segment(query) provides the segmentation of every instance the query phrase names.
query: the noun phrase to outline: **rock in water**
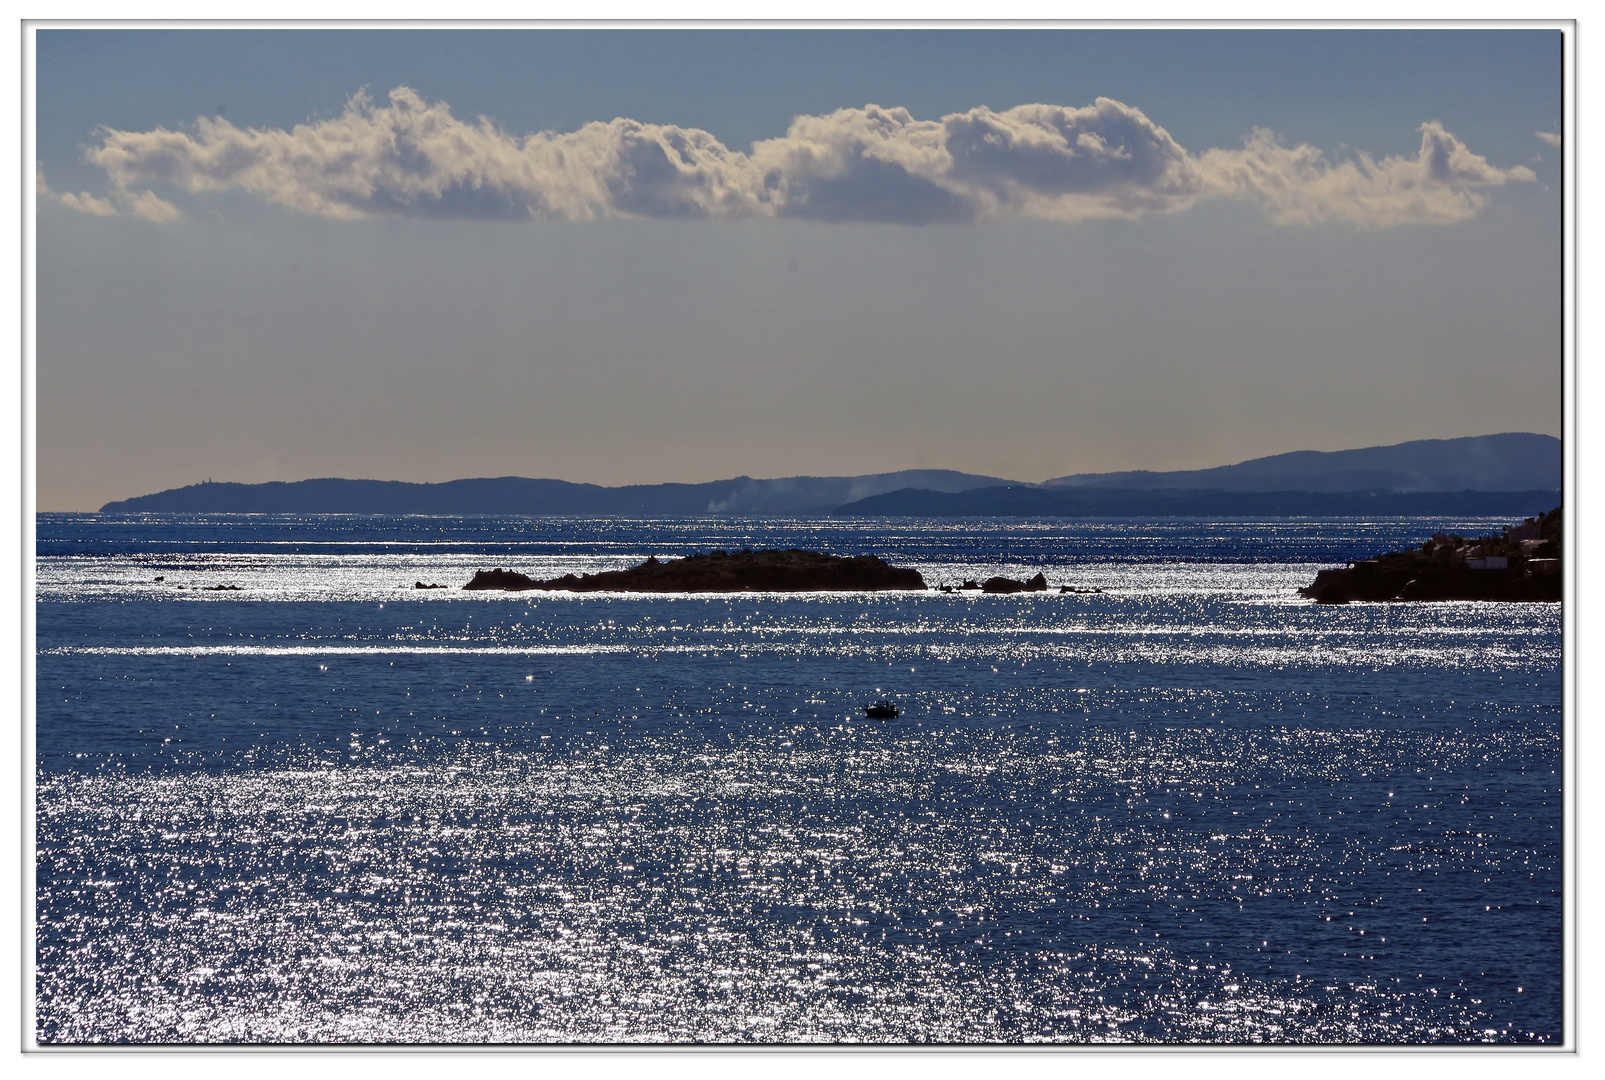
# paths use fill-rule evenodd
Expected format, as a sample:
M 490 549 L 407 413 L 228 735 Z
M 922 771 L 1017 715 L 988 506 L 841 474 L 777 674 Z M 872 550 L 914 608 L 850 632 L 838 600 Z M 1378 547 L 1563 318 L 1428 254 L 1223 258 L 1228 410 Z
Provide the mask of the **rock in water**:
M 541 580 L 501 568 L 477 572 L 464 590 L 614 592 L 779 592 L 925 590 L 924 578 L 914 569 L 892 567 L 876 556 L 843 557 L 794 549 L 695 554 L 681 560 L 659 561 L 654 557 L 630 569 Z
M 499 591 L 524 591 L 543 587 L 543 583 L 523 574 L 498 568 L 488 571 L 478 571 L 470 582 L 463 586 L 464 590 Z
M 1021 592 L 1047 591 L 1047 584 L 1044 573 L 1039 572 L 1033 577 L 1024 581 L 997 576 L 988 579 L 981 586 L 982 592 L 994 594 L 1009 594 Z

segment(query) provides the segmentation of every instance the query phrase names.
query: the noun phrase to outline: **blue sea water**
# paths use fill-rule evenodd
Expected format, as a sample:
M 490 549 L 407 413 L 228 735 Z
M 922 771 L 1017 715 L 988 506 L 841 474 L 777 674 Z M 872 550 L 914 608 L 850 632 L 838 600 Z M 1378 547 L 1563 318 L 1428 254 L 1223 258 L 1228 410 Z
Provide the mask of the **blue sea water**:
M 1505 522 L 1420 520 L 1138 521 L 263 517 L 40 515 L 37 538 L 36 1035 L 40 1043 L 1536 1043 L 1562 1040 L 1562 631 L 1559 604 L 1311 604 L 1295 594 L 1322 567 L 1400 547 L 1445 528 L 1476 536 Z M 1005 572 L 1103 592 L 641 596 L 459 592 L 474 570 L 501 566 L 543 577 L 744 546 L 878 554 L 939 584 Z M 860 706 L 886 696 L 904 707 L 895 721 L 867 721 Z

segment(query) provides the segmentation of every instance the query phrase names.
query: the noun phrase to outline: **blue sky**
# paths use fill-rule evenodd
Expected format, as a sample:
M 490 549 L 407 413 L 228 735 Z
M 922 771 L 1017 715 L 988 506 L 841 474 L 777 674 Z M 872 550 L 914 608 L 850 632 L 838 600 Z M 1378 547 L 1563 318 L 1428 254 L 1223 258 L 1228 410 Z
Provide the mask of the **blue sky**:
M 39 507 L 67 510 L 206 478 L 250 481 L 336 475 L 423 480 L 510 473 L 615 483 L 945 467 L 1032 480 L 1086 470 L 1207 466 L 1275 452 L 1518 430 L 1561 432 L 1559 149 L 1561 35 L 1552 31 L 56 31 L 38 34 L 39 278 Z
M 490 115 L 515 131 L 571 130 L 586 122 L 621 115 L 643 121 L 705 128 L 736 148 L 782 133 L 793 116 L 867 104 L 900 105 L 928 118 L 985 104 L 997 108 L 1038 101 L 1081 106 L 1103 95 L 1140 107 L 1190 148 L 1233 145 L 1255 124 L 1330 149 L 1347 144 L 1379 154 L 1410 152 L 1417 124 L 1436 118 L 1484 155 L 1507 160 L 1532 154 L 1531 130 L 1558 124 L 1561 98 L 1560 43 L 1557 31 L 1164 30 L 998 31 L 457 31 L 46 31 L 38 39 L 39 156 L 65 171 L 96 127 L 182 126 L 220 107 L 239 125 L 282 126 L 337 112 L 362 85 L 380 94 L 399 84 L 450 103 L 458 116 Z

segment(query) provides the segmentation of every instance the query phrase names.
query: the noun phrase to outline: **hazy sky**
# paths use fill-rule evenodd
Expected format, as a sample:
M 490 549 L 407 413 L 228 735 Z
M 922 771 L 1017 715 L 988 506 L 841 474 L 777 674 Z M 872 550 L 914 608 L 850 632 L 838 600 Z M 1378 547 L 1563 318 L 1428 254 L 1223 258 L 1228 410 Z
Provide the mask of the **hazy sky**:
M 611 484 L 943 467 L 1034 481 L 1079 471 L 1205 467 L 1272 453 L 1512 431 L 1561 432 L 1561 34 L 1552 31 L 47 31 L 38 34 L 38 507 L 70 510 L 206 479 L 249 481 L 339 476 L 432 481 L 483 475 L 546 476 Z

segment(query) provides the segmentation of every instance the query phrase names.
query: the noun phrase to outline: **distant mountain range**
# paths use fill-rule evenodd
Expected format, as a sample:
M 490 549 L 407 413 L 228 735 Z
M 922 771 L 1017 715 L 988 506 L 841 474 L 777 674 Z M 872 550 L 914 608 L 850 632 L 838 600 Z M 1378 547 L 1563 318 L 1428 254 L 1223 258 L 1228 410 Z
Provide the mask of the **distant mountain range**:
M 1365 515 L 1530 516 L 1559 506 L 1563 477 L 1562 442 L 1551 436 L 1528 433 L 1506 433 L 1448 440 L 1420 440 L 1389 446 L 1330 452 L 1298 451 L 1205 470 L 1079 474 L 1033 484 L 986 487 L 957 492 L 905 489 L 866 498 L 837 508 L 837 513 L 880 516 L 984 516 L 1005 515 L 1093 517 L 1143 515 L 1212 516 Z
M 1452 517 L 1498 516 L 1520 518 L 1545 512 L 1561 504 L 1560 490 L 1498 491 L 1454 491 L 1391 493 L 1302 491 L 1241 492 L 1209 490 L 1058 489 L 1008 486 L 947 493 L 904 489 L 838 507 L 836 514 L 861 516 L 974 517 L 1012 516 L 1093 518 L 1098 517 L 1158 516 L 1237 518 L 1296 516 L 1407 516 Z
M 829 513 L 839 506 L 893 490 L 914 489 L 943 493 L 1010 484 L 1008 480 L 944 470 L 912 470 L 852 477 L 797 477 L 760 480 L 746 477 L 696 484 L 667 484 L 608 487 L 549 479 L 506 477 L 430 483 L 337 479 L 251 484 L 203 483 L 105 504 L 100 513 L 345 513 L 368 514 L 541 514 L 611 516 L 677 516 Z
M 1561 488 L 1563 475 L 1562 442 L 1553 436 L 1529 433 L 1506 433 L 1466 438 L 1412 441 L 1399 444 L 1331 452 L 1296 451 L 1208 469 L 1170 472 L 1141 471 L 1071 475 L 1046 481 L 1040 487 L 1200 490 L 1247 492 L 1295 491 L 1344 492 L 1508 491 Z
M 785 514 L 1115 516 L 1127 515 L 1532 514 L 1557 506 L 1562 485 L 1562 443 L 1554 437 L 1525 432 L 1457 439 L 1413 441 L 1391 446 L 1331 452 L 1299 451 L 1201 471 L 1077 474 L 1034 484 L 944 470 L 915 470 L 850 477 L 736 478 L 705 483 L 606 487 L 548 479 L 508 477 L 423 484 L 389 481 L 326 479 L 255 484 L 204 483 L 105 504 L 101 513 L 185 513 L 534 514 L 605 516 L 675 516 Z

